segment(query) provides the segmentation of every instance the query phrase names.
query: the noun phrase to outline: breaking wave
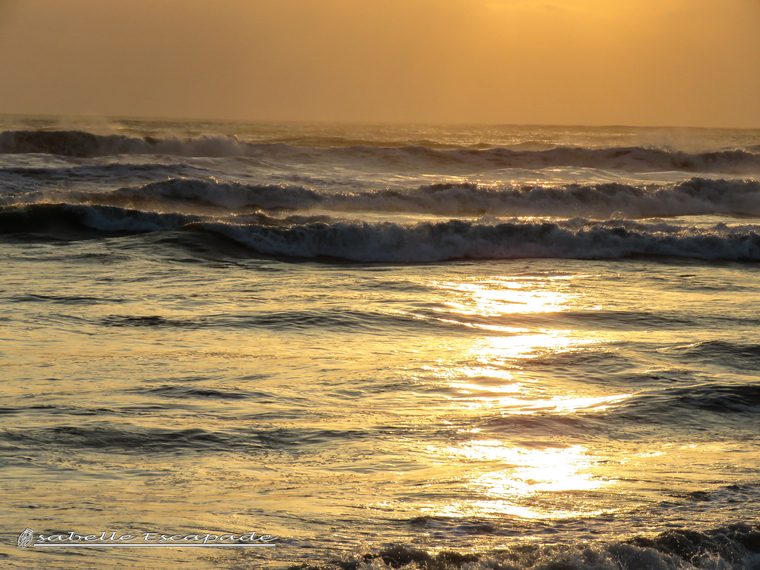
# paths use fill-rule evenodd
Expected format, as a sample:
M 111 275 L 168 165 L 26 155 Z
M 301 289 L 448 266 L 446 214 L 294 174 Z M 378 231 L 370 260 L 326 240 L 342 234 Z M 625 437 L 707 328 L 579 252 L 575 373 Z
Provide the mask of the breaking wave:
M 404 568 L 411 570 L 662 570 L 733 570 L 756 569 L 760 563 L 760 527 L 739 523 L 722 528 L 704 531 L 681 529 L 667 531 L 651 538 L 642 536 L 615 542 L 581 542 L 574 544 L 545 545 L 525 543 L 517 543 L 494 551 L 464 553 L 448 550 L 432 553 L 420 548 L 402 545 L 389 546 L 385 548 L 317 563 L 307 563 L 291 566 L 289 570 L 380 570 Z M 415 519 L 413 523 L 418 526 L 426 522 Z M 491 525 L 480 525 L 485 530 Z
M 257 252 L 270 255 L 306 258 L 326 257 L 365 262 L 429 262 L 462 259 L 552 258 L 607 259 L 639 255 L 684 257 L 711 260 L 760 260 L 760 236 L 756 229 L 733 231 L 722 225 L 716 226 L 709 231 L 692 229 L 682 230 L 657 225 L 628 228 L 615 224 L 583 224 L 578 230 L 566 224 L 519 222 L 488 224 L 452 220 L 447 222 L 406 225 L 385 222 L 377 224 L 353 222 L 319 223 L 286 227 L 208 223 L 205 227 L 243 244 Z
M 259 213 L 228 218 L 222 221 L 200 216 L 140 211 L 111 206 L 52 204 L 36 204 L 28 206 L 8 206 L 0 209 L 0 226 L 4 233 L 33 233 L 59 229 L 63 226 L 72 229 L 84 228 L 104 232 L 150 232 L 177 229 L 212 232 L 233 240 L 260 254 L 298 258 L 330 258 L 366 262 L 430 262 L 460 259 L 554 258 L 611 259 L 639 255 L 684 257 L 707 260 L 760 261 L 760 225 L 730 226 L 721 223 L 708 228 L 680 227 L 662 223 L 647 224 L 623 220 L 592 222 L 577 219 L 561 222 L 512 221 L 503 223 L 473 222 L 458 220 L 435 223 L 402 224 L 389 222 L 375 223 L 335 220 L 323 217 L 294 216 L 282 219 Z

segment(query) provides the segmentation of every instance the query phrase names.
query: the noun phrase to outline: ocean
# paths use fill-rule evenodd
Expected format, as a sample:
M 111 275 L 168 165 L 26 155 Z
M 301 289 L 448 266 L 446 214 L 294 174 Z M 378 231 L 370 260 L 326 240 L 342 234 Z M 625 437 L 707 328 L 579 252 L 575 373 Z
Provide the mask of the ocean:
M 511 570 L 760 569 L 760 130 L 599 127 L 354 125 L 0 116 L 0 415 L 1 563 L 4 568 L 61 568 L 377 570 Z M 272 548 L 252 548 L 239 536 L 253 532 L 270 535 Z M 236 536 L 205 547 L 184 542 L 225 533 Z

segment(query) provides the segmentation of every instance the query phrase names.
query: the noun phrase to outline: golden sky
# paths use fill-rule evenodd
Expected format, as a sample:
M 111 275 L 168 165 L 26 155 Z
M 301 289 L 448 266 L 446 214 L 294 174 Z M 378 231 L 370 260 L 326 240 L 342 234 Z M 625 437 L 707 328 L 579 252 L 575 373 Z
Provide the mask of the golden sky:
M 0 113 L 139 116 L 269 120 L 310 120 L 554 124 L 760 127 L 760 0 L 0 0 Z

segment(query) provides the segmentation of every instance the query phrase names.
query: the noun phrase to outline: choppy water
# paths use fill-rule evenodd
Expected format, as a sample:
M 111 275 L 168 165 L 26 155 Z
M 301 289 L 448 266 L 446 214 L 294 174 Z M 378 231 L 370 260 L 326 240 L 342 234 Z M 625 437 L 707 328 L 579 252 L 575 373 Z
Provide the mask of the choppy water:
M 284 568 L 300 565 L 348 570 L 413 565 L 427 570 L 541 568 L 760 568 L 760 131 L 530 127 L 403 127 L 284 125 L 5 117 L 0 122 L 0 332 L 2 564 L 10 568 Z M 27 526 L 37 533 L 151 532 L 190 533 L 260 531 L 280 536 L 277 547 L 266 552 L 235 549 L 21 549 L 15 541 Z

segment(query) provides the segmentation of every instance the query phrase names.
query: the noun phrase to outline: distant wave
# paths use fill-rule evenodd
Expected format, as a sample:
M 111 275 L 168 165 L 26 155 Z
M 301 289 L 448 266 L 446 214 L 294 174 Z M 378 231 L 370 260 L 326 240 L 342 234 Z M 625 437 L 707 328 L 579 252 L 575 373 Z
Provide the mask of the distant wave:
M 409 212 L 450 216 L 469 215 L 547 216 L 608 218 L 613 216 L 631 218 L 666 217 L 688 215 L 725 214 L 760 216 L 760 182 L 752 180 L 717 180 L 694 178 L 674 185 L 642 187 L 618 183 L 585 185 L 573 184 L 558 187 L 524 186 L 493 187 L 469 183 L 448 183 L 427 185 L 405 191 L 390 190 L 350 193 L 326 193 L 295 185 L 257 185 L 186 179 L 176 179 L 152 183 L 138 188 L 127 188 L 107 193 L 80 195 L 81 201 L 137 207 L 155 204 L 194 204 L 216 206 L 232 210 L 247 208 L 268 210 L 317 208 L 338 211 Z
M 708 229 L 682 228 L 662 223 L 646 224 L 629 221 L 589 222 L 582 220 L 552 223 L 530 222 L 488 223 L 453 220 L 447 222 L 410 224 L 354 222 L 296 216 L 284 220 L 267 216 L 261 213 L 231 218 L 226 221 L 211 221 L 204 217 L 171 213 L 144 212 L 111 206 L 37 204 L 28 206 L 6 206 L 0 210 L 0 227 L 4 233 L 29 233 L 59 230 L 64 226 L 73 229 L 83 228 L 104 232 L 151 232 L 186 227 L 218 234 L 242 244 L 260 254 L 298 258 L 331 258 L 367 262 L 427 262 L 460 259 L 558 258 L 603 259 L 619 258 L 637 255 L 685 257 L 708 260 L 760 260 L 760 226 L 728 226 L 720 223 Z
M 294 161 L 309 160 L 326 160 L 358 162 L 376 166 L 413 166 L 465 172 L 506 168 L 539 168 L 557 166 L 567 166 L 646 171 L 671 170 L 693 172 L 747 173 L 760 171 L 760 152 L 742 149 L 697 153 L 638 147 L 593 149 L 578 147 L 562 147 L 540 150 L 520 150 L 504 148 L 468 149 L 437 149 L 422 145 L 390 147 L 379 144 L 329 148 L 298 147 L 282 143 L 248 143 L 233 136 L 205 136 L 184 140 L 177 138 L 132 137 L 123 135 L 98 135 L 81 131 L 5 131 L 0 134 L 0 153 L 41 153 L 80 158 L 130 154 L 157 154 L 187 157 L 233 157 L 240 156 Z
M 131 137 L 123 135 L 97 135 L 82 131 L 5 131 L 0 134 L 0 153 L 39 153 L 81 158 L 129 154 L 162 154 L 180 156 L 245 156 L 246 146 L 233 137 L 219 136 L 206 136 L 184 141 L 177 138 L 159 139 L 151 137 Z

